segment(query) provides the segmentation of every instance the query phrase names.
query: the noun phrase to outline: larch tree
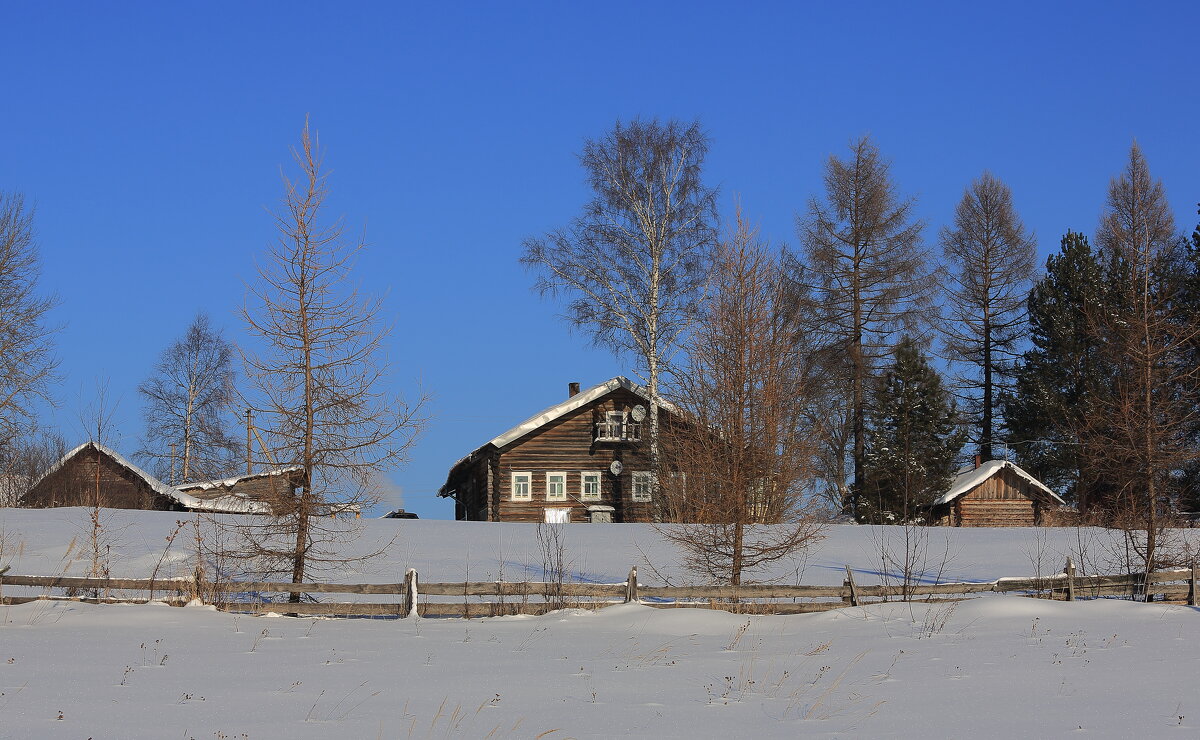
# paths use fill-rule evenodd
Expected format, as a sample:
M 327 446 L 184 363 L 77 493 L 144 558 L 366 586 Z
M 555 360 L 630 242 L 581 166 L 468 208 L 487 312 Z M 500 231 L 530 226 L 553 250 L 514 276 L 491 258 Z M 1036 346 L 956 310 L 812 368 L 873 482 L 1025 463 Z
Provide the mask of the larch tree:
M 57 360 L 53 354 L 53 335 L 58 329 L 48 323 L 48 314 L 57 302 L 55 298 L 39 292 L 40 263 L 33 225 L 33 210 L 25 205 L 23 195 L 0 191 L 0 451 L 34 427 L 36 403 L 50 401 L 50 389 L 55 379 Z
M 299 148 L 292 153 L 301 174 L 295 181 L 283 175 L 284 193 L 282 209 L 274 215 L 278 236 L 260 266 L 242 315 L 262 350 L 243 352 L 248 382 L 254 392 L 256 417 L 266 432 L 268 462 L 299 465 L 303 470 L 302 485 L 287 501 L 275 502 L 276 516 L 263 523 L 243 526 L 241 555 L 266 564 L 266 570 L 287 568 L 294 583 L 303 582 L 310 569 L 346 560 L 335 549 L 347 532 L 331 515 L 355 510 L 374 501 L 373 478 L 387 466 L 403 462 L 425 422 L 422 412 L 425 396 L 410 404 L 384 387 L 388 366 L 382 347 L 389 330 L 380 323 L 381 300 L 361 295 L 350 281 L 352 266 L 365 244 L 346 237 L 343 220 L 323 221 L 322 212 L 328 192 L 319 143 L 306 121 Z
M 1033 275 L 1036 243 L 1015 212 L 1009 186 L 986 171 L 967 188 L 955 211 L 954 225 L 941 230 L 941 240 L 952 281 L 947 303 L 948 320 L 941 324 L 947 358 L 961 370 L 956 379 L 960 397 L 964 402 L 982 461 L 992 460 L 998 423 L 1000 393 L 1010 387 L 1012 365 L 1024 336 L 1026 299 Z
M 695 315 L 695 302 L 703 287 L 705 260 L 716 238 L 715 191 L 703 184 L 702 169 L 709 142 L 698 122 L 635 120 L 626 124 L 619 121 L 606 136 L 586 142 L 579 158 L 594 196 L 568 226 L 525 241 L 521 263 L 538 274 L 534 289 L 544 296 L 564 296 L 568 301 L 566 317 L 576 327 L 590 334 L 596 343 L 631 355 L 650 393 L 649 444 L 653 481 L 659 481 L 659 407 L 662 401 L 661 380 Z
M 138 390 L 144 400 L 145 438 L 141 456 L 151 461 L 155 474 L 175 484 L 224 477 L 239 464 L 243 445 L 231 429 L 234 407 L 237 397 L 234 385 L 234 347 L 211 323 L 207 315 L 200 313 L 193 320 L 182 337 L 171 344 L 163 353 L 153 375 L 139 385 Z
M 1088 309 L 1088 317 L 1113 372 L 1095 404 L 1097 412 L 1086 428 L 1096 447 L 1105 450 L 1090 461 L 1114 488 L 1110 505 L 1115 523 L 1125 530 L 1128 544 L 1148 572 L 1170 560 L 1162 539 L 1176 509 L 1174 476 L 1198 458 L 1190 437 L 1198 418 L 1200 379 L 1196 366 L 1189 361 L 1191 346 L 1200 333 L 1200 318 L 1180 305 L 1185 284 L 1176 268 L 1181 261 L 1183 246 L 1161 182 L 1152 178 L 1146 161 L 1135 141 L 1125 171 L 1110 183 L 1106 206 L 1097 231 L 1097 242 L 1114 264 L 1112 284 L 1117 300 Z
M 731 233 L 715 249 L 709 297 L 686 344 L 688 363 L 672 375 L 671 396 L 679 410 L 663 434 L 664 477 L 660 487 L 667 520 L 681 523 L 659 526 L 660 535 L 680 548 L 688 570 L 737 586 L 743 582 L 743 574 L 798 552 L 820 539 L 820 528 L 807 511 L 807 488 L 812 482 L 817 441 L 807 423 L 806 411 L 825 384 L 815 352 L 804 351 L 811 336 L 794 312 L 779 256 L 771 252 L 739 213 Z
M 825 198 L 812 197 L 805 216 L 798 218 L 798 231 L 804 250 L 809 285 L 820 308 L 818 319 L 844 356 L 845 375 L 842 379 L 850 406 L 853 476 L 848 505 L 852 515 L 857 513 L 865 454 L 865 425 L 872 382 L 900 332 L 918 333 L 929 314 L 934 276 L 922 238 L 924 223 L 913 215 L 914 199 L 900 197 L 890 175 L 890 165 L 867 136 L 852 142 L 848 158 L 830 157 L 824 169 Z

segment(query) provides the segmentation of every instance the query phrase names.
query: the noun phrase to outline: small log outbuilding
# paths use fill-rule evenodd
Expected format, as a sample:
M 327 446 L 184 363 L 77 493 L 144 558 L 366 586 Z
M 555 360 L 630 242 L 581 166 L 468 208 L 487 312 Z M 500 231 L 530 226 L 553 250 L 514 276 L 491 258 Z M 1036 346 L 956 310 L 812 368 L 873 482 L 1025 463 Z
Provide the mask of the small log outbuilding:
M 940 525 L 959 526 L 1033 526 L 1045 524 L 1050 516 L 1065 503 L 1057 494 L 1014 463 L 1003 460 L 994 460 L 960 471 L 948 490 L 932 504 L 932 522 Z
M 208 496 L 200 497 L 186 493 L 157 479 L 116 452 L 101 444 L 89 442 L 72 449 L 49 468 L 20 499 L 20 506 L 35 508 L 79 506 L 166 511 L 199 511 L 217 513 L 272 513 L 267 504 L 213 484 L 221 484 L 229 481 L 216 481 L 194 485 L 213 488 Z
M 239 502 L 243 505 L 252 505 L 266 513 L 282 514 L 291 509 L 296 497 L 295 492 L 302 485 L 304 466 L 294 465 L 222 479 L 184 483 L 175 487 L 181 492 L 195 498 L 208 505 L 227 505 Z
M 479 447 L 453 465 L 438 495 L 454 499 L 456 519 L 474 521 L 573 522 L 648 522 L 654 520 L 649 449 L 649 391 L 623 376 L 581 391 L 577 382 L 568 385 L 568 398 L 544 410 Z M 662 425 L 677 413 L 674 407 L 661 401 L 659 418 Z

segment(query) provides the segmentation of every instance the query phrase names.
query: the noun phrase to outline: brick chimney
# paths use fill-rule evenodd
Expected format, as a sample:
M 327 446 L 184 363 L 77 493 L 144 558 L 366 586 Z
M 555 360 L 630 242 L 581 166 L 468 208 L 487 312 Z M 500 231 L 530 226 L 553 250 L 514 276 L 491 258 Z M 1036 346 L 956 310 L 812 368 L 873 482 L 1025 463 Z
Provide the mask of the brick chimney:
M 974 457 L 974 468 L 977 469 L 981 466 L 981 456 L 977 453 Z
M 574 397 L 576 395 L 580 392 L 580 382 L 570 382 L 568 388 L 568 398 Z

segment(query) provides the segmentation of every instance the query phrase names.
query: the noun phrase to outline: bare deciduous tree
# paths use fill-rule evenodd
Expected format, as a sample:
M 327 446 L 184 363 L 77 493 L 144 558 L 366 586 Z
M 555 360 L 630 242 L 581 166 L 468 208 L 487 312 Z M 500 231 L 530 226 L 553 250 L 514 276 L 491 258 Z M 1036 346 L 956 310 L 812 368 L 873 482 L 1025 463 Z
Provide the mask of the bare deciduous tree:
M 954 226 L 941 229 L 941 241 L 947 261 L 953 266 L 948 305 L 948 321 L 941 324 L 948 358 L 966 369 L 957 376 L 959 394 L 972 418 L 981 459 L 992 460 L 999 392 L 1006 389 L 1026 321 L 1026 299 L 1034 271 L 1036 243 L 1013 208 L 1010 188 L 986 170 L 966 191 L 956 208 Z
M 660 465 L 658 440 L 660 379 L 693 315 L 694 301 L 703 282 L 703 263 L 715 237 L 715 191 L 702 184 L 701 171 L 709 143 L 698 122 L 689 123 L 636 120 L 626 125 L 619 122 L 604 138 L 586 142 L 580 160 L 595 196 L 568 227 L 526 241 L 522 264 L 540 273 L 534 288 L 543 295 L 568 295 L 567 318 L 576 326 L 590 333 L 596 343 L 633 354 L 650 393 L 649 433 L 651 466 L 657 482 Z
M 64 456 L 68 449 L 65 440 L 57 433 L 41 429 L 24 435 L 14 440 L 0 452 L 0 508 L 18 506 L 21 498 L 38 478 L 49 469 L 51 465 Z
M 922 239 L 924 222 L 913 217 L 914 198 L 901 198 L 890 176 L 890 166 L 869 137 L 851 142 L 849 158 L 830 157 L 824 170 L 825 199 L 811 198 L 806 216 L 798 219 L 798 229 L 806 257 L 808 276 L 800 279 L 809 284 L 820 306 L 819 325 L 829 332 L 845 356 L 847 395 L 850 405 L 854 476 L 849 505 L 855 514 L 862 482 L 868 390 L 882 357 L 886 357 L 900 329 L 918 335 L 918 325 L 927 315 L 934 281 Z
M 234 348 L 210 322 L 206 314 L 197 315 L 182 337 L 164 351 L 154 374 L 137 388 L 145 400 L 146 437 L 141 455 L 151 461 L 156 475 L 170 480 L 171 484 L 217 478 L 227 475 L 238 464 L 242 445 L 230 429 L 231 411 L 236 400 L 233 363 Z
M 664 431 L 664 476 L 660 488 L 669 520 L 683 523 L 659 526 L 659 533 L 682 549 L 684 564 L 692 571 L 738 586 L 745 573 L 789 555 L 819 540 L 820 528 L 807 514 L 805 492 L 812 481 L 814 454 L 818 441 L 806 422 L 810 404 L 825 380 L 806 343 L 811 338 L 794 313 L 780 259 L 771 254 L 739 212 L 733 232 L 717 248 L 713 264 L 712 293 L 688 345 L 688 368 L 673 374 L 673 397 L 682 411 Z
M 360 295 L 349 282 L 351 269 L 364 244 L 346 238 L 342 219 L 324 225 L 320 217 L 328 191 L 318 140 L 305 123 L 300 148 L 292 153 L 302 175 L 295 181 L 284 176 L 283 209 L 274 216 L 279 235 L 261 266 L 243 315 L 251 334 L 262 342 L 262 352 L 244 351 L 247 379 L 258 395 L 256 413 L 266 429 L 271 461 L 304 467 L 301 489 L 267 522 L 245 526 L 242 555 L 255 557 L 269 569 L 287 566 L 294 583 L 302 582 L 311 567 L 324 563 L 346 561 L 335 550 L 347 530 L 325 515 L 354 510 L 372 501 L 371 476 L 388 465 L 403 462 L 425 420 L 422 414 L 425 396 L 411 405 L 382 387 L 389 365 L 381 355 L 388 329 L 380 325 L 381 300 Z
M 1092 307 L 1089 317 L 1114 375 L 1098 400 L 1086 433 L 1093 448 L 1105 452 L 1090 459 L 1115 492 L 1115 522 L 1125 530 L 1128 544 L 1148 572 L 1168 561 L 1161 539 L 1175 509 L 1173 476 L 1199 456 L 1188 435 L 1197 422 L 1200 397 L 1200 371 L 1188 360 L 1190 345 L 1200 333 L 1200 317 L 1178 307 L 1184 284 L 1175 268 L 1183 248 L 1161 182 L 1153 179 L 1137 143 L 1133 144 L 1126 170 L 1110 183 L 1107 205 L 1098 229 L 1097 242 L 1111 260 L 1113 298 L 1106 305 Z
M 58 363 L 53 354 L 52 336 L 57 329 L 47 324 L 47 314 L 57 303 L 56 298 L 39 294 L 37 284 L 40 273 L 40 265 L 33 227 L 33 210 L 25 207 L 23 195 L 0 191 L 0 449 L 33 427 L 35 403 L 50 400 L 49 390 Z

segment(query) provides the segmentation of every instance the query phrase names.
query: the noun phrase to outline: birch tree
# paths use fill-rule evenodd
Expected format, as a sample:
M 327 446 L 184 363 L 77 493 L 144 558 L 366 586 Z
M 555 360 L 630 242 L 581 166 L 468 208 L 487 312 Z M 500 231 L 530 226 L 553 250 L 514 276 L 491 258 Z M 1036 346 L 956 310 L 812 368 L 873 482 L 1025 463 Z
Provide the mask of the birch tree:
M 1026 324 L 1025 301 L 1033 278 L 1036 243 L 1013 208 L 1010 188 L 986 171 L 967 188 L 955 211 L 954 226 L 941 229 L 941 242 L 951 273 L 947 320 L 941 324 L 948 359 L 961 369 L 956 379 L 960 397 L 965 401 L 982 461 L 992 460 L 1000 393 L 1011 388 L 1012 368 Z
M 865 458 L 865 424 L 870 386 L 882 359 L 887 357 L 901 330 L 919 335 L 922 321 L 927 318 L 934 279 L 922 238 L 925 223 L 913 216 L 914 198 L 901 198 L 890 176 L 890 165 L 867 136 L 852 142 L 848 158 L 830 156 L 824 172 L 825 198 L 811 198 L 806 214 L 798 219 L 798 231 L 805 252 L 809 285 L 820 306 L 819 323 L 845 355 L 847 397 L 850 404 L 853 473 L 849 509 L 854 515 L 863 482 L 862 472 Z
M 373 502 L 372 477 L 387 467 L 404 462 L 423 424 L 424 396 L 409 404 L 384 386 L 389 367 L 382 348 L 389 329 L 380 323 L 382 300 L 361 295 L 350 281 L 353 264 L 365 244 L 347 237 L 343 220 L 324 221 L 323 210 L 328 191 L 319 143 L 306 122 L 298 149 L 292 151 L 300 176 L 294 180 L 285 175 L 283 206 L 274 216 L 278 237 L 261 263 L 242 316 L 261 351 L 243 351 L 247 380 L 255 395 L 255 416 L 267 433 L 268 462 L 302 466 L 302 485 L 268 522 L 245 526 L 241 555 L 289 568 L 293 583 L 303 582 L 311 567 L 346 561 L 336 550 L 347 530 L 327 515 L 354 511 Z
M 200 313 L 195 317 L 183 336 L 164 350 L 154 374 L 137 387 L 146 404 L 144 411 L 146 427 L 142 456 L 150 460 L 156 476 L 168 478 L 172 484 L 217 478 L 227 475 L 238 465 L 243 446 L 231 428 L 236 397 L 233 366 L 234 348 L 218 329 L 213 328 L 207 315 Z
M 57 303 L 56 298 L 39 293 L 40 262 L 33 227 L 33 210 L 26 207 L 22 195 L 0 191 L 0 450 L 34 427 L 36 403 L 50 401 L 50 388 L 55 379 L 57 360 L 53 354 L 53 334 L 58 330 L 47 322 L 48 314 Z
M 651 466 L 656 482 L 659 476 L 659 412 L 661 379 L 695 313 L 695 302 L 701 288 L 705 258 L 715 240 L 715 190 L 705 186 L 700 175 L 709 143 L 698 122 L 634 120 L 626 125 L 618 121 L 612 131 L 601 138 L 587 141 L 579 158 L 594 196 L 568 226 L 525 241 L 521 263 L 538 274 L 534 289 L 544 296 L 562 296 L 568 300 L 566 318 L 576 327 L 590 334 L 596 343 L 632 355 L 650 393 L 649 432 Z

